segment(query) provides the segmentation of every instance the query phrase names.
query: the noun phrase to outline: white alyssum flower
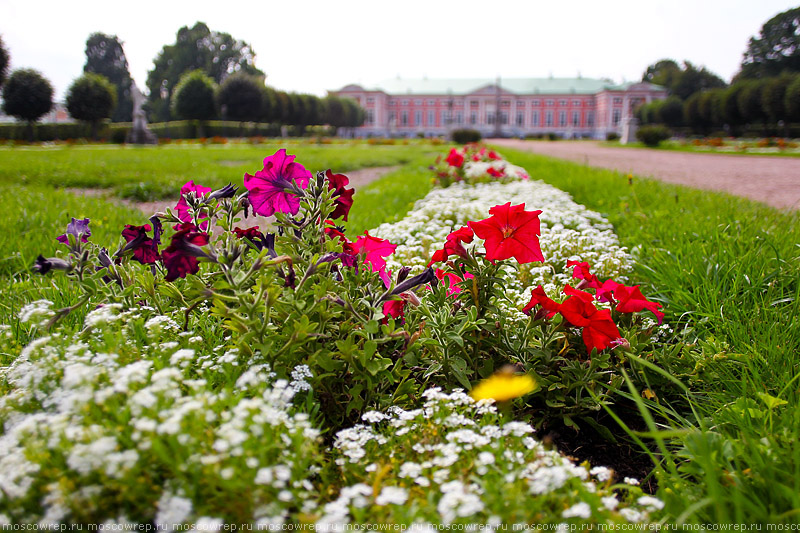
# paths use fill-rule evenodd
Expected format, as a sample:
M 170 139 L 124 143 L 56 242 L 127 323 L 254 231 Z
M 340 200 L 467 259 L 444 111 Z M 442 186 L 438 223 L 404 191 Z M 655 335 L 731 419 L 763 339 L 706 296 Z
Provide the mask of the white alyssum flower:
M 408 490 L 398 487 L 387 486 L 382 488 L 381 492 L 375 500 L 376 504 L 382 506 L 391 504 L 396 505 L 402 505 L 406 503 L 408 496 Z
M 562 512 L 562 518 L 572 518 L 574 517 L 588 519 L 591 515 L 591 508 L 588 503 L 583 502 L 579 502 Z
M 45 299 L 41 299 L 30 303 L 22 307 L 18 315 L 20 323 L 32 323 L 33 325 L 40 326 L 55 315 L 55 312 L 52 310 L 53 302 Z

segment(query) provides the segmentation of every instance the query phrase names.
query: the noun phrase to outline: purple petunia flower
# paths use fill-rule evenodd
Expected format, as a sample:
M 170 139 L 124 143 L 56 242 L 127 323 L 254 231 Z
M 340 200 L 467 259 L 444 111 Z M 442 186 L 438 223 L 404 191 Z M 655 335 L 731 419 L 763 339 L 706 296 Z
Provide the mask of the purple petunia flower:
M 294 215 L 299 211 L 299 200 L 298 193 L 307 187 L 312 174 L 301 165 L 294 162 L 295 156 L 286 156 L 286 149 L 282 149 L 264 160 L 264 168 L 253 175 L 245 174 L 243 183 L 249 192 L 249 200 L 255 213 L 264 216 L 270 216 L 277 212 L 282 212 Z
M 90 218 L 85 218 L 80 220 L 72 218 L 66 229 L 66 233 L 57 237 L 57 241 L 69 246 L 69 242 L 68 235 L 71 234 L 75 237 L 76 241 L 86 243 L 91 235 L 91 231 L 88 226 L 90 222 Z

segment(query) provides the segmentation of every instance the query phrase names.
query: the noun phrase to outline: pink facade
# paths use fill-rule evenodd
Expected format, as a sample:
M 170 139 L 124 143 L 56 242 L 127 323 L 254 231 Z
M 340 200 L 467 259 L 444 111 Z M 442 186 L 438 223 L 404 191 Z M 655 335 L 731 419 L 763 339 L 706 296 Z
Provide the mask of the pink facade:
M 647 83 L 615 85 L 605 80 L 569 79 L 509 80 L 499 83 L 490 81 L 471 89 L 468 85 L 480 85 L 480 80 L 427 80 L 403 82 L 405 89 L 401 92 L 390 87 L 366 88 L 354 84 L 330 93 L 354 99 L 366 110 L 365 125 L 356 129 L 357 136 L 430 136 L 447 135 L 452 129 L 463 128 L 477 129 L 485 136 L 518 136 L 553 133 L 563 137 L 604 138 L 608 132 L 621 132 L 623 122 L 639 104 L 665 98 L 667 94 L 663 88 Z M 386 85 L 400 86 L 400 80 L 394 80 Z

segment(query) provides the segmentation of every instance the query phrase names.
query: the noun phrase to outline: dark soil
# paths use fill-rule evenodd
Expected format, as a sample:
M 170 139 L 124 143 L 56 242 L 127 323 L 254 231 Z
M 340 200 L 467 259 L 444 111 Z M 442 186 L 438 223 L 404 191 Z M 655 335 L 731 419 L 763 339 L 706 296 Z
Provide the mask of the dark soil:
M 605 466 L 615 471 L 615 481 L 620 482 L 627 477 L 635 478 L 641 482 L 641 487 L 646 493 L 654 494 L 658 487 L 654 477 L 648 478 L 654 466 L 649 456 L 621 430 L 616 422 L 608 414 L 603 413 L 597 417 L 597 423 L 608 428 L 617 440 L 617 442 L 610 441 L 587 424 L 581 424 L 580 432 L 562 424 L 553 424 L 538 433 L 544 443 L 552 443 L 558 450 L 579 463 L 587 461 L 593 466 Z M 644 423 L 633 413 L 627 415 L 620 409 L 614 410 L 632 430 L 646 430 Z

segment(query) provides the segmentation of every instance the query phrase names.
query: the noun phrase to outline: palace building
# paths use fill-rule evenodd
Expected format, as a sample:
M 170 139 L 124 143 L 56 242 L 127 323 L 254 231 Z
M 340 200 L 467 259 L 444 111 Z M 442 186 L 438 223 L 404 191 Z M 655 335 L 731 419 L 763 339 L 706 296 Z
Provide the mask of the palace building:
M 366 112 L 365 124 L 354 131 L 358 137 L 382 136 L 393 137 L 434 136 L 447 135 L 452 129 L 463 128 L 477 129 L 484 136 L 518 137 L 552 133 L 564 138 L 605 138 L 608 133 L 621 133 L 623 124 L 640 104 L 666 98 L 668 92 L 663 87 L 644 82 L 616 84 L 608 80 L 584 78 L 551 78 L 513 79 L 446 79 L 390 80 L 369 88 L 351 84 L 329 94 L 355 99 Z

